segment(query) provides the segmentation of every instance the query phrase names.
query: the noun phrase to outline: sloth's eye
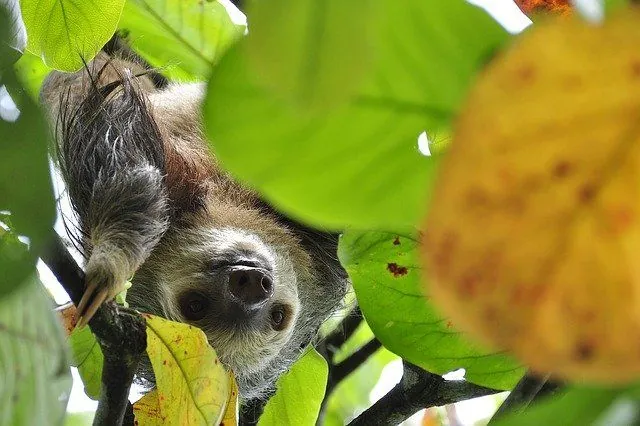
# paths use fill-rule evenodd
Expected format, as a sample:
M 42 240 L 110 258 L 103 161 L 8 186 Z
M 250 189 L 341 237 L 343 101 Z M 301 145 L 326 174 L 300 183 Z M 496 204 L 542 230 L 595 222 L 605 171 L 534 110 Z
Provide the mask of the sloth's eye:
M 180 300 L 180 308 L 183 315 L 186 319 L 194 321 L 202 319 L 206 314 L 209 304 L 208 299 L 200 293 L 196 292 L 188 292 L 182 296 Z
M 281 306 L 277 306 L 272 309 L 270 316 L 272 328 L 277 331 L 280 331 L 284 329 L 286 325 L 286 311 L 285 307 Z

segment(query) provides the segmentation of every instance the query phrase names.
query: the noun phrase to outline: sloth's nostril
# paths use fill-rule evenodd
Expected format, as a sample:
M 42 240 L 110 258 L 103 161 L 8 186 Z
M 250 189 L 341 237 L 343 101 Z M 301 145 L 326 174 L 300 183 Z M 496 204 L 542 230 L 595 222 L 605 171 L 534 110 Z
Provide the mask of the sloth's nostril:
M 265 303 L 273 295 L 273 285 L 272 280 L 267 271 L 257 268 L 236 268 L 229 273 L 229 291 L 233 298 L 248 308 L 255 308 Z

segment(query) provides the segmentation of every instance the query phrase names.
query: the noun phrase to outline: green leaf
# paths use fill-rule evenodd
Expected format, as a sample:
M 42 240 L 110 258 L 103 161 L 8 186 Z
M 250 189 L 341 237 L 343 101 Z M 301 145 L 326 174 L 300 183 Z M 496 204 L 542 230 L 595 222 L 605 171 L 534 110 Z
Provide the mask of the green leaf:
M 310 426 L 315 425 L 326 388 L 328 373 L 328 367 L 324 358 L 313 349 L 309 349 L 299 360 L 294 363 L 289 371 L 280 377 L 277 383 L 277 389 L 275 394 L 268 402 L 258 423 L 259 426 L 282 425 Z
M 5 295 L 19 288 L 22 283 L 35 272 L 37 258 L 33 253 L 29 251 L 27 245 L 19 240 L 17 235 L 12 232 L 9 227 L 11 223 L 9 220 L 10 216 L 0 214 L 0 299 Z
M 438 160 L 423 156 L 417 148 L 418 134 L 448 127 L 477 71 L 493 51 L 507 40 L 506 32 L 483 11 L 461 0 L 441 2 L 416 0 L 398 1 L 380 1 L 379 18 L 369 41 L 375 47 L 377 55 L 369 73 L 348 101 L 337 108 L 301 111 L 262 85 L 261 71 L 251 66 L 247 45 L 241 43 L 227 54 L 213 71 L 204 107 L 206 130 L 214 151 L 225 167 L 242 180 L 256 188 L 270 201 L 290 215 L 317 225 L 339 228 L 349 225 L 367 229 L 397 229 L 415 226 L 426 209 Z M 315 94 L 321 86 L 303 89 Z M 248 43 L 255 35 L 250 31 Z M 329 28 L 335 22 L 325 22 Z
M 92 412 L 74 412 L 72 413 L 67 413 L 66 418 L 65 416 L 64 426 L 91 426 L 96 413 Z
M 260 77 L 260 83 L 300 105 L 309 106 L 331 106 L 347 99 L 358 90 L 368 71 L 372 56 L 371 31 L 374 23 L 372 1 L 312 0 L 275 0 L 267 2 L 258 1 L 249 3 L 248 18 L 252 26 L 248 43 L 248 50 L 255 74 Z
M 505 355 L 485 350 L 473 345 L 431 306 L 427 297 L 423 294 L 420 279 L 422 275 L 418 265 L 417 243 L 414 238 L 395 234 L 374 232 L 361 233 L 349 231 L 342 236 L 339 248 L 339 255 L 352 280 L 358 301 L 367 322 L 377 337 L 388 349 L 407 360 L 433 373 L 442 374 L 465 367 L 467 380 L 477 384 L 499 389 L 510 389 L 525 372 L 515 361 Z
M 21 426 L 60 424 L 63 418 L 71 386 L 71 379 L 62 331 L 54 315 L 51 304 L 46 295 L 43 287 L 35 278 L 11 295 L 0 300 L 0 366 L 2 366 L 2 377 L 0 388 L 0 425 Z
M 89 62 L 111 37 L 115 31 L 124 5 L 124 0 L 23 0 L 21 4 L 23 19 L 27 29 L 28 40 L 27 49 L 36 55 L 41 56 L 46 64 L 53 68 L 66 71 L 76 71 L 84 65 L 83 60 Z
M 52 69 L 45 64 L 41 58 L 26 51 L 14 65 L 15 72 L 18 78 L 33 100 L 37 102 L 39 98 L 40 89 L 45 78 Z
M 128 34 L 136 50 L 140 53 L 154 66 L 167 68 L 162 70 L 169 78 L 188 79 L 204 79 L 209 75 L 211 67 L 226 49 L 245 32 L 246 26 L 234 24 L 224 6 L 216 1 L 152 0 L 131 0 L 126 3 L 119 28 Z
M 640 405 L 637 399 L 632 398 L 628 389 L 615 389 L 576 387 L 540 401 L 523 412 L 510 414 L 496 421 L 489 422 L 491 426 L 537 426 L 541 425 L 550 426 L 579 425 L 610 426 L 624 426 L 635 425 L 640 419 Z
M 15 122 L 4 121 L 0 116 L 0 210 L 9 210 L 12 214 L 11 218 L 15 233 L 29 237 L 33 249 L 37 252 L 52 231 L 55 218 L 55 208 L 48 159 L 48 128 L 36 104 L 22 90 L 10 68 L 3 77 L 21 113 Z
M 86 395 L 93 400 L 98 400 L 100 395 L 102 371 L 104 358 L 100 347 L 94 335 L 88 327 L 84 327 L 80 329 L 75 328 L 67 340 L 71 350 L 72 360 L 71 365 L 77 368 L 83 383 Z

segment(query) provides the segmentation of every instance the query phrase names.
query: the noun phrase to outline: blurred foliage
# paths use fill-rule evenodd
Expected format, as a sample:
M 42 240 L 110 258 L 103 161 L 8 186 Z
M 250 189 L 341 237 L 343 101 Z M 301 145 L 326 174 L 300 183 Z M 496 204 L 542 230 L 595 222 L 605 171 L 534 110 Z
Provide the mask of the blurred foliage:
M 8 296 L 0 297 L 0 371 L 1 375 L 0 396 L 0 426 L 7 426 L 56 424 L 62 421 L 71 388 L 71 378 L 66 348 L 61 328 L 55 318 L 52 305 L 42 284 L 33 276 Z
M 626 426 L 637 425 L 640 421 L 640 407 L 638 407 L 638 394 L 639 386 L 625 388 L 614 388 L 578 387 L 569 389 L 551 398 L 542 401 L 527 410 L 526 415 L 518 414 L 509 416 L 494 422 L 490 422 L 490 426 L 537 426 L 541 425 L 552 426 L 579 425 L 610 426 Z
M 285 92 L 274 92 L 274 83 L 266 88 L 261 71 L 256 69 L 256 45 L 265 42 L 264 49 L 269 49 L 270 35 L 251 29 L 247 40 L 234 47 L 213 71 L 204 108 L 205 124 L 213 150 L 227 168 L 286 212 L 307 222 L 336 229 L 351 226 L 366 229 L 407 229 L 417 225 L 426 208 L 439 158 L 423 156 L 416 147 L 419 133 L 440 130 L 449 126 L 477 71 L 508 38 L 506 31 L 481 10 L 461 0 L 443 2 L 403 1 L 378 1 L 375 13 L 365 14 L 362 19 L 372 18 L 370 37 L 359 49 L 375 46 L 375 53 L 367 73 L 362 67 L 360 53 L 342 58 L 342 69 L 359 70 L 363 77 L 356 90 L 352 87 L 351 76 L 344 75 L 329 84 L 323 79 L 308 81 L 301 90 L 311 93 L 332 89 L 322 99 L 333 96 L 344 101 L 333 108 L 306 108 L 290 101 L 292 88 L 277 86 Z M 331 51 L 320 42 L 321 50 L 299 50 L 296 37 L 289 37 L 282 49 L 297 55 L 296 63 L 321 63 L 331 67 Z M 314 15 L 313 25 L 322 26 L 323 14 Z M 301 6 L 292 9 L 292 13 L 307 10 Z M 293 20 L 308 19 L 301 16 L 289 16 Z M 347 41 L 332 39 L 334 45 Z
M 253 187 L 280 210 L 311 224 L 347 231 L 340 244 L 341 257 L 353 279 L 355 290 L 366 320 L 335 356 L 338 362 L 376 336 L 385 345 L 336 387 L 326 403 L 325 425 L 342 425 L 370 405 L 369 395 L 385 366 L 399 355 L 438 374 L 465 367 L 467 380 L 488 386 L 508 389 L 523 372 L 508 356 L 481 349 L 466 340 L 421 291 L 416 250 L 417 227 L 429 207 L 446 144 L 433 135 L 458 135 L 458 112 L 488 62 L 514 39 L 483 11 L 465 1 L 371 0 L 360 2 L 280 0 L 253 2 L 248 6 L 249 36 L 237 43 L 248 28 L 235 22 L 220 3 L 213 1 L 147 0 L 115 0 L 83 2 L 79 0 L 22 0 L 21 5 L 29 37 L 28 53 L 19 58 L 3 14 L 0 18 L 0 75 L 21 113 L 15 121 L 0 120 L 0 212 L 0 244 L 0 360 L 4 368 L 0 391 L 0 425 L 44 424 L 61 417 L 69 387 L 68 366 L 46 298 L 39 296 L 32 278 L 38 253 L 52 230 L 54 212 L 46 144 L 48 132 L 35 101 L 43 78 L 50 69 L 77 70 L 119 29 L 135 49 L 170 78 L 182 80 L 209 80 L 204 112 L 206 132 L 223 166 L 239 179 Z M 577 424 L 622 425 L 637 411 L 640 390 L 633 388 L 576 388 L 530 409 L 527 414 L 503 419 L 497 425 Z M 260 424 L 315 424 L 327 379 L 327 362 L 310 350 L 279 380 L 276 394 L 266 409 Z M 161 391 L 149 394 L 141 405 L 180 418 L 181 412 L 167 402 L 200 407 L 203 398 L 225 404 L 233 389 L 211 396 L 211 387 L 190 394 L 201 370 L 170 350 L 172 337 L 158 338 L 164 327 L 158 327 L 149 347 L 161 380 Z M 97 397 L 100 373 L 97 346 L 90 333 L 77 332 L 69 341 L 89 394 Z M 560 100 L 544 109 L 544 116 L 568 120 Z M 503 118 L 518 93 L 509 93 L 492 115 Z M 424 131 L 430 138 L 431 156 L 418 149 L 417 138 Z M 505 129 L 484 121 L 474 136 Z M 67 425 L 88 420 L 80 416 L 68 416 Z M 610 0 L 606 7 L 619 9 L 624 0 Z M 527 115 L 509 118 L 517 128 Z M 478 155 L 469 155 L 465 164 L 480 163 Z M 172 369 L 163 370 L 158 364 L 172 359 Z M 548 40 L 543 45 L 553 52 L 557 40 Z M 599 81 L 604 94 L 612 80 Z M 625 99 L 635 99 L 637 93 L 630 90 Z M 525 156 L 521 167 L 526 168 L 531 158 Z

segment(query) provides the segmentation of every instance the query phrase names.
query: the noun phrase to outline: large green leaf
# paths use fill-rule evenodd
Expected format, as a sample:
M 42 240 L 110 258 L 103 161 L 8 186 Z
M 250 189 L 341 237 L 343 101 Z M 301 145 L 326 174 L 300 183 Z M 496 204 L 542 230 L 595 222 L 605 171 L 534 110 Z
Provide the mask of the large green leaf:
M 268 402 L 258 423 L 259 426 L 274 426 L 285 425 L 308 426 L 315 425 L 326 388 L 328 373 L 328 367 L 324 358 L 312 348 L 307 353 L 294 363 L 290 370 L 278 379 L 276 393 Z
M 34 279 L 10 295 L 0 300 L 0 426 L 11 426 L 52 425 L 61 423 L 71 387 L 71 379 L 62 331 L 53 313 L 51 304 L 40 283 Z
M 37 250 L 50 234 L 55 218 L 55 208 L 48 159 L 48 131 L 47 126 L 36 104 L 25 94 L 9 69 L 3 77 L 20 111 L 18 118 L 14 122 L 4 121 L 0 116 L 0 210 L 7 210 L 12 212 L 11 219 L 17 233 L 31 238 L 31 245 Z
M 93 58 L 114 33 L 124 5 L 124 0 L 22 0 L 21 4 L 22 14 L 27 30 L 28 39 L 27 48 L 33 53 L 42 57 L 47 65 L 53 68 L 68 71 L 76 71 L 84 65 L 83 60 L 87 62 Z
M 162 71 L 170 77 L 185 79 L 203 79 L 208 76 L 212 65 L 227 48 L 244 33 L 246 26 L 234 24 L 224 6 L 217 1 L 151 0 L 130 0 L 126 3 L 119 28 L 128 33 L 135 49 L 155 66 L 167 68 Z
M 400 1 L 384 0 L 379 3 L 379 18 L 370 40 L 376 51 L 376 56 L 368 74 L 354 95 L 338 107 L 327 109 L 300 110 L 262 84 L 261 70 L 251 66 L 247 46 L 242 43 L 223 58 L 212 74 L 204 107 L 207 135 L 223 165 L 289 214 L 313 223 L 335 228 L 348 224 L 364 228 L 395 228 L 415 226 L 425 209 L 437 163 L 436 159 L 423 156 L 417 148 L 417 137 L 423 132 L 448 126 L 476 73 L 490 54 L 507 39 L 505 31 L 481 10 L 460 0 L 442 2 L 415 0 Z M 296 60 L 282 56 L 272 60 L 293 64 Z M 295 48 L 283 46 L 283 53 L 296 52 Z M 248 42 L 260 35 L 249 31 Z M 319 87 L 306 87 L 306 91 L 315 92 Z M 303 33 L 290 36 L 291 42 Z M 330 48 L 338 49 L 338 40 Z M 336 23 L 326 21 L 328 28 Z
M 580 388 L 576 387 L 538 402 L 523 412 L 511 414 L 497 421 L 490 422 L 490 426 L 537 426 L 541 425 L 550 426 L 581 425 L 606 426 L 628 426 L 640 424 L 640 403 L 636 395 L 632 394 L 632 389 Z
M 466 379 L 477 384 L 500 389 L 510 389 L 525 372 L 515 361 L 505 355 L 482 349 L 472 344 L 433 308 L 423 293 L 420 281 L 421 272 L 417 261 L 417 242 L 411 237 L 388 233 L 370 232 L 364 233 L 346 232 L 340 242 L 339 255 L 351 278 L 360 307 L 376 337 L 391 351 L 431 372 L 441 374 L 460 368 L 466 368 Z
M 248 15 L 252 35 L 249 39 L 248 48 L 256 74 L 264 85 L 272 88 L 294 102 L 306 106 L 330 106 L 348 98 L 359 89 L 370 64 L 372 49 L 370 31 L 375 23 L 372 13 L 372 0 L 358 1 L 328 0 L 273 0 L 268 2 L 260 1 L 249 3 Z

